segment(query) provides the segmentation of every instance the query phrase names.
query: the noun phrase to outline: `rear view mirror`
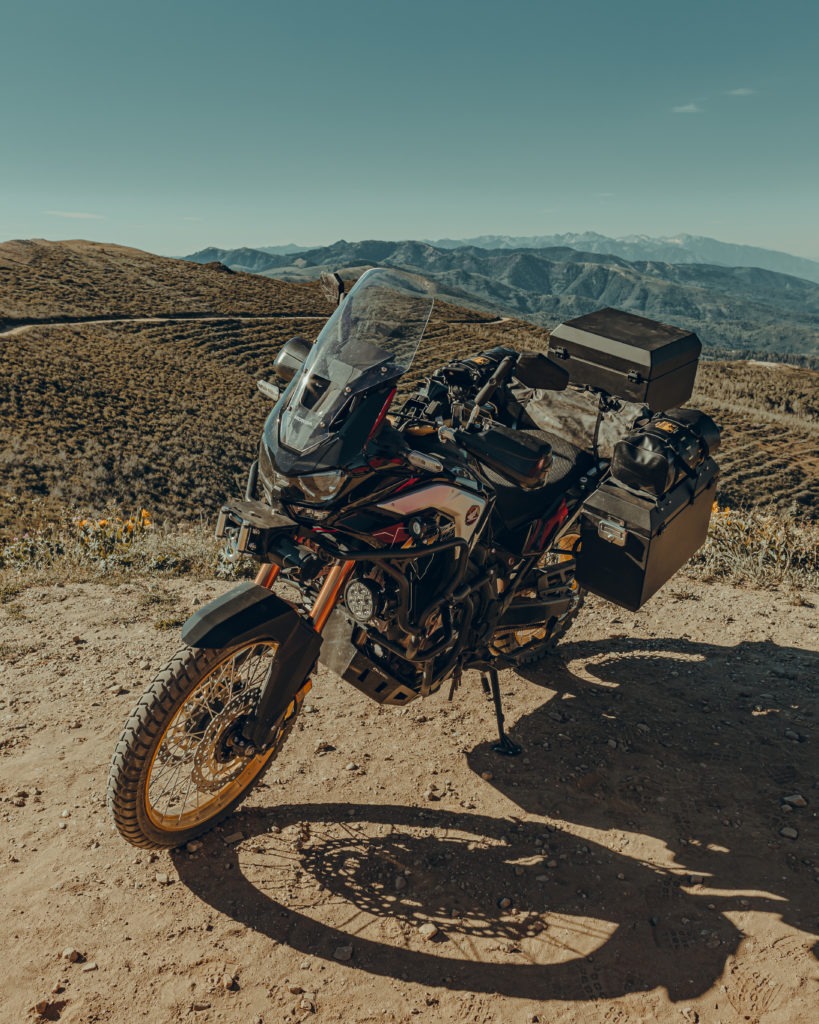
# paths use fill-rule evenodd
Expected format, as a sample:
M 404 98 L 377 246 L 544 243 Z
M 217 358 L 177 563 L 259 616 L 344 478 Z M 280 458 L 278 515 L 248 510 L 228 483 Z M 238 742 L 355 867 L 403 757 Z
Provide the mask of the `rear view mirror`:
M 340 305 L 345 295 L 346 287 L 342 278 L 338 272 L 323 272 L 320 278 L 320 283 L 321 289 L 325 297 L 331 305 L 335 306 Z
M 310 343 L 300 336 L 295 336 L 286 342 L 276 357 L 273 365 L 273 369 L 277 376 L 288 384 L 300 369 L 311 349 Z
M 265 380 L 257 380 L 257 389 L 267 399 L 274 403 L 278 401 L 281 392 L 278 386 Z
M 521 354 L 517 361 L 514 372 L 515 378 L 527 387 L 542 390 L 560 391 L 565 389 L 569 381 L 569 372 L 543 354 L 530 352 Z

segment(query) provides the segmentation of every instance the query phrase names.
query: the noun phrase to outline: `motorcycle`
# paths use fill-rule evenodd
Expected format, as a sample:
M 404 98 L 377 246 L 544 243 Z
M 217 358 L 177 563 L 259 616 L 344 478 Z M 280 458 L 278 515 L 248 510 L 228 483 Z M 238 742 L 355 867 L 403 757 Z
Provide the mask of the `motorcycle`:
M 389 268 L 367 270 L 339 304 L 313 344 L 294 338 L 277 355 L 274 368 L 285 389 L 261 380 L 258 387 L 273 403 L 243 497 L 222 506 L 216 531 L 237 559 L 246 555 L 261 563 L 257 575 L 199 609 L 182 627 L 183 648 L 158 674 L 124 726 L 109 770 L 108 805 L 120 834 L 136 847 L 177 847 L 208 830 L 232 811 L 279 755 L 295 725 L 319 662 L 378 703 L 399 707 L 448 687 L 451 700 L 466 670 L 476 670 L 496 712 L 499 755 L 521 752 L 506 734 L 497 671 L 549 655 L 577 615 L 588 589 L 627 607 L 640 607 L 704 541 L 718 472 L 711 456 L 719 433 L 709 418 L 686 408 L 652 416 L 654 399 L 687 400 L 700 347 L 695 335 L 610 309 L 582 317 L 553 331 L 549 355 L 499 346 L 440 366 L 407 396 L 397 390 L 414 361 L 434 308 L 434 289 L 425 279 Z M 598 405 L 593 440 L 583 447 L 539 426 L 526 409 L 532 393 L 547 396 L 568 389 L 593 396 Z M 601 421 L 625 402 L 636 402 L 635 425 L 609 459 L 597 445 Z

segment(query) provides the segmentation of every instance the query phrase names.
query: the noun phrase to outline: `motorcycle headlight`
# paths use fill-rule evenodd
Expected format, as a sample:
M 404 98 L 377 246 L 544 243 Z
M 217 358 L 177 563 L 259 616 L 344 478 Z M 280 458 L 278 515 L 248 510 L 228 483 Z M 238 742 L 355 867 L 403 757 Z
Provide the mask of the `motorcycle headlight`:
M 291 479 L 290 484 L 301 492 L 305 501 L 313 503 L 321 503 L 331 500 L 340 492 L 347 480 L 347 474 L 341 470 L 334 470 L 316 474 L 299 476 Z
M 320 522 L 328 518 L 332 513 L 332 509 L 322 509 L 308 506 L 289 503 L 284 506 L 285 512 L 297 521 Z

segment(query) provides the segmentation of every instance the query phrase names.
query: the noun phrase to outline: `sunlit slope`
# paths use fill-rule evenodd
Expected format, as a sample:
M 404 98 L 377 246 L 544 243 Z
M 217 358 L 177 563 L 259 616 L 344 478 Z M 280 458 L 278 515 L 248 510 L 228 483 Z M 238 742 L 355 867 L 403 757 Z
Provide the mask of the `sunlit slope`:
M 129 250 L 83 243 L 9 243 L 1 247 L 0 310 L 17 320 L 82 316 L 212 314 L 225 319 L 148 323 L 103 323 L 43 325 L 0 337 L 0 493 L 4 500 L 41 498 L 48 504 L 100 510 L 108 503 L 145 507 L 176 518 L 210 516 L 226 496 L 240 494 L 269 405 L 255 390 L 255 379 L 271 375 L 271 364 L 283 341 L 297 333 L 313 340 L 331 309 L 317 284 L 291 284 L 225 272 Z M 819 508 L 819 373 L 788 367 L 742 363 L 702 363 L 694 402 L 712 413 L 724 428 L 721 498 L 732 503 L 797 505 L 814 516 Z M 503 343 L 519 349 L 546 347 L 547 332 L 522 321 L 495 318 L 438 303 L 414 371 L 422 374 L 451 358 Z M 17 246 L 30 254 L 32 280 L 22 299 L 11 286 L 6 264 Z M 125 299 L 118 283 L 124 274 L 131 283 Z M 27 279 L 18 261 L 17 282 Z
M 819 517 L 819 372 L 780 364 L 737 362 L 715 362 L 700 364 L 695 392 L 691 403 L 708 411 L 723 427 L 722 448 L 717 458 L 722 470 L 721 500 L 729 504 L 793 506 L 814 518 Z
M 7 321 L 105 316 L 151 316 L 190 313 L 201 314 L 265 315 L 276 312 L 303 314 L 322 312 L 326 309 L 316 286 L 293 286 L 247 274 L 240 274 L 161 257 L 128 247 L 84 241 L 53 242 L 40 239 L 0 243 L 0 330 Z

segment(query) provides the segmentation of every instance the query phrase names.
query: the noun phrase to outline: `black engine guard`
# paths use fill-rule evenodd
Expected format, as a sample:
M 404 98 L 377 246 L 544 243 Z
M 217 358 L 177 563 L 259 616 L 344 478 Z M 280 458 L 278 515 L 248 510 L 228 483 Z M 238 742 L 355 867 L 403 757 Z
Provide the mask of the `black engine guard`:
M 313 671 L 322 643 L 322 637 L 291 605 L 269 590 L 254 583 L 243 583 L 195 612 L 185 623 L 182 629 L 183 642 L 193 647 L 220 649 L 233 647 L 251 640 L 274 640 L 280 645 L 267 678 L 263 683 L 255 720 L 247 737 L 258 750 L 267 743 L 272 729 Z

